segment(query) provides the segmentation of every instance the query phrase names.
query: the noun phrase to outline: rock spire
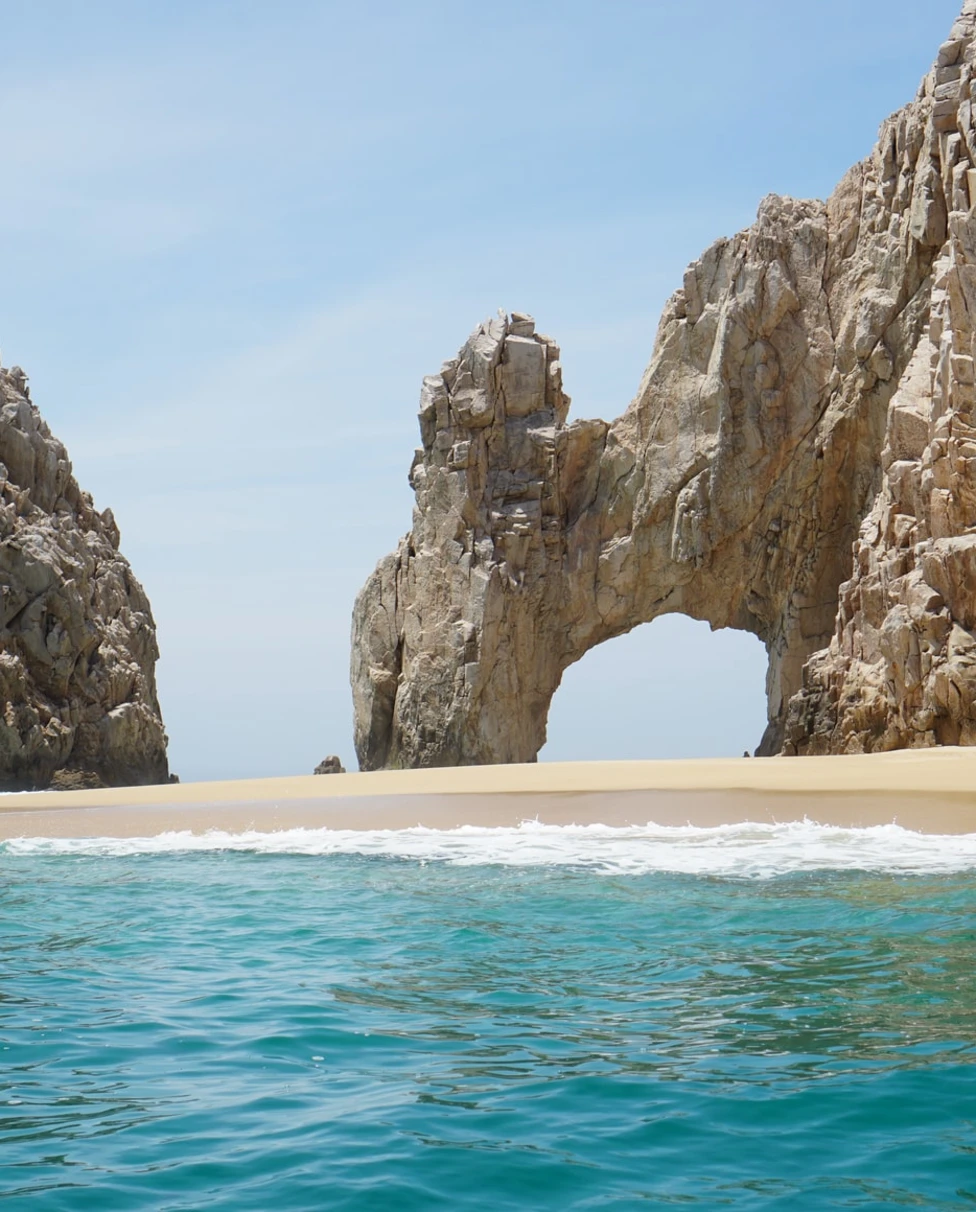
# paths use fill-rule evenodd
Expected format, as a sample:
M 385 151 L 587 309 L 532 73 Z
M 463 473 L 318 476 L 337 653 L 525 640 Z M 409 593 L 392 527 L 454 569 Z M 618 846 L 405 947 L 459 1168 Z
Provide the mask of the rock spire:
M 119 550 L 119 532 L 110 510 L 95 512 L 90 495 L 79 490 L 64 446 L 53 436 L 30 399 L 25 375 L 18 367 L 0 371 L 0 790 L 167 782 L 166 740 L 156 695 L 154 668 L 158 655 L 154 623 L 147 597 Z

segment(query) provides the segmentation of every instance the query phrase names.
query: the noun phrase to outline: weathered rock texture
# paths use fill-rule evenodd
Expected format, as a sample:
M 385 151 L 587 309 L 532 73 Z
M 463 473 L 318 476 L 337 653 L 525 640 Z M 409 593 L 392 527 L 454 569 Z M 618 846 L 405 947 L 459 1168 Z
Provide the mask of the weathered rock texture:
M 707 250 L 665 309 L 650 364 L 631 407 L 616 421 L 568 421 L 556 346 L 521 315 L 484 323 L 440 373 L 424 381 L 420 415 L 422 441 L 410 473 L 417 500 L 412 531 L 369 579 L 354 607 L 352 672 L 358 757 L 363 768 L 530 761 L 544 742 L 548 705 L 566 667 L 602 641 L 672 611 L 757 634 L 769 652 L 768 722 L 761 753 L 857 751 L 976 739 L 976 435 L 973 345 L 976 310 L 976 130 L 973 119 L 976 0 L 969 0 L 914 102 L 883 124 L 875 153 L 848 173 L 828 203 L 768 197 L 752 228 Z
M 342 774 L 346 772 L 341 762 L 341 759 L 336 755 L 329 755 L 318 764 L 313 772 L 316 775 Z
M 149 602 L 118 549 L 119 533 L 110 511 L 95 512 L 89 494 L 79 491 L 64 446 L 53 437 L 30 399 L 22 370 L 0 371 L 0 789 L 138 784 L 167 781 L 166 741 L 156 695 L 154 668 L 158 653 Z

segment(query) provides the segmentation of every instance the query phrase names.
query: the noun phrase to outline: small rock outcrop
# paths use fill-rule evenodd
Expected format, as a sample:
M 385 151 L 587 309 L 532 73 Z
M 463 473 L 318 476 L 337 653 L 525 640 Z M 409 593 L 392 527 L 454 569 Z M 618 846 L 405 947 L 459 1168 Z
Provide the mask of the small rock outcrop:
M 166 740 L 155 688 L 156 636 L 149 601 L 119 549 L 119 532 L 110 510 L 95 512 L 90 495 L 79 490 L 64 446 L 53 436 L 30 399 L 25 375 L 17 367 L 0 371 L 0 790 L 91 787 L 167 782 Z
M 335 755 L 329 755 L 323 761 L 318 764 L 313 772 L 316 775 L 343 774 L 346 772 L 339 757 Z
M 914 101 L 883 124 L 875 153 L 848 173 L 827 203 L 770 196 L 751 229 L 715 244 L 689 270 L 662 317 L 651 361 L 633 403 L 615 422 L 569 420 L 556 345 L 521 314 L 481 324 L 456 357 L 424 382 L 420 412 L 421 443 L 410 474 L 417 501 L 411 533 L 378 565 L 354 609 L 352 669 L 357 754 L 363 768 L 532 761 L 544 742 L 548 705 L 565 669 L 596 644 L 670 611 L 756 634 L 768 650 L 768 724 L 759 753 L 849 752 L 941 743 L 976 743 L 976 441 L 974 347 L 976 304 L 976 0 L 969 0 Z

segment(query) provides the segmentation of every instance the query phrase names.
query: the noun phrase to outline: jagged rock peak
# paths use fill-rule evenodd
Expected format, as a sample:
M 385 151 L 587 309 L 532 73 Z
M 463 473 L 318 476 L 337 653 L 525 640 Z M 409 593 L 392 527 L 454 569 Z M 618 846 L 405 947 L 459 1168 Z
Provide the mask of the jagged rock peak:
M 24 372 L 18 367 L 0 371 L 0 790 L 54 786 L 167 782 L 166 740 L 157 700 L 154 669 L 158 654 L 154 623 L 147 597 L 119 550 L 119 532 L 110 509 L 97 513 L 89 495 L 78 488 L 66 450 L 52 434 L 31 400 Z
M 650 363 L 632 405 L 615 422 L 568 420 L 556 346 L 521 315 L 481 324 L 455 359 L 424 383 L 420 414 L 422 443 L 410 473 L 417 500 L 412 531 L 367 581 L 354 610 L 352 667 L 357 751 L 364 768 L 532 760 L 544 742 L 548 705 L 565 668 L 602 641 L 672 611 L 757 634 L 768 650 L 768 724 L 760 752 L 839 752 L 976 738 L 976 441 L 972 322 L 976 301 L 976 130 L 973 119 L 976 0 L 968 1 L 913 102 L 883 123 L 874 153 L 847 174 L 827 203 L 766 197 L 753 227 L 706 250 L 665 308 Z

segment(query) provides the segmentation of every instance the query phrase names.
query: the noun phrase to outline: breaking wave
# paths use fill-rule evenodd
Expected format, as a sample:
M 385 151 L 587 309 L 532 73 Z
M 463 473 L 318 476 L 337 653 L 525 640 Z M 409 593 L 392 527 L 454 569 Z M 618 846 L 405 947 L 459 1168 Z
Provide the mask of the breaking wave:
M 292 829 L 273 832 L 172 832 L 142 838 L 19 838 L 0 843 L 0 854 L 15 856 L 83 856 L 100 857 L 228 852 L 279 855 L 383 857 L 425 863 L 442 863 L 462 866 L 565 867 L 612 875 L 668 873 L 766 879 L 791 873 L 823 870 L 942 874 L 976 870 L 976 834 L 953 836 L 916 833 L 893 824 L 868 828 L 825 826 L 808 821 L 786 824 L 741 823 L 705 828 L 689 826 L 554 826 L 528 820 L 517 827 L 462 827 L 446 831 L 421 827 L 393 830 Z

